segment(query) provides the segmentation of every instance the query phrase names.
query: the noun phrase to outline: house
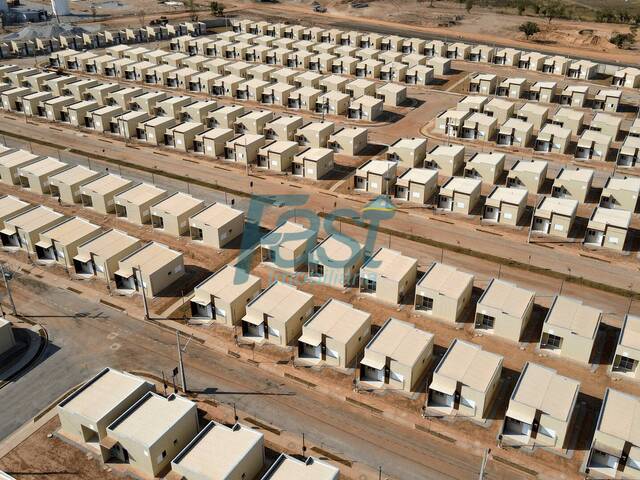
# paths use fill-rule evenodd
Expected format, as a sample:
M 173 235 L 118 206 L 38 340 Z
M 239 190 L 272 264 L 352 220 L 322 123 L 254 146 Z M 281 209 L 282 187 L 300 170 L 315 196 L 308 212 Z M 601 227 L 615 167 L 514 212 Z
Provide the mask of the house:
M 458 171 L 464 167 L 464 163 L 465 147 L 460 145 L 436 145 L 431 151 L 427 153 L 424 164 L 425 168 L 434 169 L 438 170 L 439 174 L 447 176 L 454 176 Z
M 594 175 L 594 171 L 590 169 L 583 169 L 579 168 L 570 170 L 565 168 L 561 168 L 553 183 L 552 190 L 552 196 L 556 198 L 569 198 L 577 200 L 581 203 L 585 203 L 590 192 L 592 185 Z
M 513 67 L 518 67 L 522 53 L 521 51 L 516 49 L 510 48 L 501 48 L 496 51 L 493 58 L 493 63 L 497 65 L 501 65 Z
M 333 150 L 326 148 L 318 148 L 308 147 L 297 153 L 293 160 L 292 167 L 292 174 L 298 176 L 314 180 L 318 180 L 329 174 L 334 169 L 334 154 Z
M 410 168 L 397 178 L 395 189 L 395 198 L 410 202 L 425 205 L 434 197 L 438 189 L 437 184 L 437 179 L 438 175 L 436 171 L 430 169 L 414 168 Z
M 286 107 L 293 109 L 300 109 L 308 111 L 315 111 L 318 98 L 323 92 L 319 90 L 311 87 L 302 87 L 290 92 Z
M 493 47 L 486 45 L 475 45 L 471 47 L 468 60 L 472 62 L 476 62 L 493 63 L 493 59 L 496 49 Z
M 612 80 L 612 85 L 618 87 L 632 88 L 636 88 L 640 87 L 640 69 L 633 67 L 627 67 L 617 70 L 614 74 Z
M 393 190 L 397 177 L 397 163 L 393 161 L 383 160 L 372 160 L 366 162 L 356 169 L 354 176 L 354 189 L 381 195 L 390 195 Z
M 575 108 L 581 108 L 585 105 L 589 91 L 589 87 L 584 85 L 575 85 L 569 84 L 565 86 L 560 95 L 560 100 L 559 102 L 561 105 L 568 106 Z
M 356 53 L 354 51 L 352 55 L 345 55 L 337 58 L 333 60 L 332 64 L 331 73 L 336 74 L 351 75 L 355 75 L 357 67 L 361 60 L 353 56 Z
M 458 103 L 455 108 L 456 110 L 461 111 L 468 111 L 472 113 L 477 113 L 475 112 L 483 113 L 485 107 L 489 101 L 489 97 L 480 95 L 469 95 L 462 98 Z
M 309 74 L 314 72 L 327 73 L 331 73 L 333 70 L 333 63 L 338 57 L 330 53 L 327 52 L 323 53 L 319 53 L 310 57 L 309 62 L 309 67 L 310 71 Z
M 608 156 L 612 141 L 612 139 L 609 135 L 603 134 L 593 130 L 585 130 L 578 140 L 574 158 L 581 160 L 591 160 L 606 161 Z
M 241 134 L 263 135 L 264 131 L 266 125 L 273 120 L 273 112 L 268 110 L 258 110 L 254 111 L 251 111 L 240 116 L 236 120 L 234 124 L 234 129 L 236 133 Z
M 424 48 L 424 52 L 425 56 L 430 57 L 446 57 L 447 47 L 446 43 L 440 40 L 431 40 L 426 43 Z
M 557 112 L 550 118 L 550 123 L 570 130 L 572 135 L 579 135 L 582 131 L 584 123 L 584 113 L 578 110 L 563 107 L 557 110 Z
M 516 113 L 516 118 L 524 121 L 533 124 L 535 130 L 538 131 L 547 123 L 549 109 L 546 107 L 532 103 L 525 103 Z
M 535 71 L 542 71 L 545 59 L 547 58 L 547 55 L 538 52 L 533 51 L 522 54 L 520 60 L 518 64 L 518 68 L 523 69 Z
M 640 137 L 636 137 L 629 135 L 624 141 L 619 150 L 616 162 L 618 166 L 634 167 L 640 159 Z
M 176 97 L 169 97 L 157 102 L 153 113 L 156 115 L 161 116 L 171 117 L 177 120 L 181 118 L 182 109 L 188 105 L 192 104 L 194 102 L 192 97 L 188 96 L 178 96 Z
M 569 428 L 574 418 L 574 410 L 576 406 L 581 382 L 558 374 L 556 370 L 531 362 L 526 362 L 510 398 L 500 436 L 501 444 L 508 445 L 551 448 L 560 450 L 564 449 L 570 436 Z
M 0 232 L 0 238 L 3 248 L 9 250 L 24 250 L 29 254 L 36 254 L 36 245 L 40 239 L 40 233 L 53 227 L 64 221 L 65 217 L 61 214 L 47 207 L 40 205 L 21 212 L 4 220 L 4 227 Z
M 113 122 L 110 127 L 112 133 L 123 137 L 126 139 L 130 139 L 134 138 L 144 140 L 146 135 L 144 127 L 145 122 L 152 118 L 148 113 L 141 111 L 134 111 L 136 110 L 122 114 L 115 118 L 116 122 Z
M 349 111 L 349 106 L 351 99 L 351 97 L 345 93 L 333 90 L 319 96 L 316 101 L 315 112 L 318 113 L 322 113 L 328 115 L 348 115 Z
M 476 208 L 480 199 L 481 187 L 481 181 L 476 179 L 460 177 L 450 177 L 440 188 L 437 207 L 444 210 L 467 215 L 471 215 Z
M 185 152 L 194 151 L 195 140 L 198 135 L 204 132 L 207 129 L 203 123 L 196 121 L 189 122 L 185 121 L 168 129 L 165 134 L 165 145 L 170 146 L 180 151 Z
M 6 353 L 7 354 L 12 350 L 13 350 L 16 344 L 14 335 L 12 329 L 12 323 L 7 320 L 3 318 L 0 318 L 0 357 L 4 357 Z M 5 472 L 0 471 L 0 479 L 5 480 L 15 480 L 4 473 Z M 2 476 L 6 475 L 6 479 Z
M 632 213 L 624 210 L 600 207 L 596 207 L 589 220 L 586 231 L 584 241 L 584 245 L 606 248 L 619 251 L 625 250 L 625 245 L 629 231 Z
M 25 115 L 30 116 L 35 116 L 43 118 L 46 117 L 46 111 L 43 103 L 53 98 L 53 93 L 46 91 L 41 91 L 43 92 L 38 92 L 22 97 L 22 104 Z
M 246 165 L 256 163 L 259 150 L 266 142 L 266 141 L 263 135 L 243 134 L 245 135 L 237 135 L 225 143 L 224 150 L 224 159 Z
M 522 189 L 518 189 L 495 186 L 487 196 L 482 213 L 482 219 L 504 225 L 514 226 L 518 226 L 526 209 L 527 201 L 527 191 Z
M 298 153 L 298 146 L 297 142 L 272 140 L 264 145 L 258 150 L 257 163 L 257 167 L 280 172 L 290 171 L 292 165 L 294 156 Z
M 517 78 L 507 78 L 498 85 L 496 89 L 496 96 L 506 97 L 515 99 L 526 98 L 529 92 L 529 80 L 519 77 Z
M 184 122 L 198 122 L 207 125 L 209 114 L 218 108 L 217 102 L 212 100 L 208 101 L 197 101 L 183 107 L 180 113 L 180 120 Z
M 404 63 L 400 62 L 401 57 L 394 61 L 387 62 L 380 68 L 379 79 L 384 81 L 401 82 L 405 82 L 406 73 L 409 67 Z
M 60 97 L 54 97 L 42 103 L 45 111 L 45 116 L 49 121 L 58 122 L 70 123 L 70 120 L 68 108 L 76 102 L 75 98 L 71 96 L 64 96 Z
M 19 169 L 39 161 L 48 157 L 45 157 L 33 154 L 25 150 L 5 149 L 5 151 L 0 154 L 0 181 L 8 185 L 19 185 L 20 183 Z
M 165 190 L 148 183 L 140 183 L 132 187 L 119 193 L 114 196 L 115 208 L 115 213 L 118 218 L 123 218 L 130 222 L 140 225 L 143 225 L 151 222 L 151 214 L 150 210 L 151 206 L 159 202 L 166 197 L 167 193 Z
M 267 123 L 264 128 L 263 133 L 267 139 L 270 139 L 282 141 L 293 141 L 296 130 L 303 125 L 303 118 L 299 116 L 281 116 Z
M 640 346 L 638 342 L 640 329 L 640 317 L 628 314 L 626 314 L 618 338 L 612 363 L 609 368 L 609 372 L 625 377 L 632 380 L 637 380 L 639 371 L 638 366 L 640 363 Z
M 476 304 L 475 325 L 475 331 L 488 333 L 515 342 L 519 342 L 531 316 L 534 304 L 535 293 L 499 279 L 492 279 Z
M 192 240 L 217 249 L 223 248 L 236 239 L 241 236 L 244 230 L 244 212 L 220 203 L 215 203 L 188 217 L 188 222 L 190 234 Z
M 345 92 L 355 99 L 364 96 L 375 96 L 376 90 L 376 84 L 368 80 L 362 79 L 356 79 L 346 84 L 345 88 Z
M 400 106 L 406 102 L 407 98 L 407 87 L 393 83 L 387 83 L 378 87 L 376 93 L 376 98 L 383 100 L 385 106 L 390 106 L 395 107 Z M 377 117 L 369 117 L 373 119 Z
M 142 242 L 136 238 L 117 230 L 112 229 L 101 234 L 77 247 L 77 253 L 73 258 L 73 264 L 76 275 L 89 278 L 102 274 L 109 283 L 113 277 L 113 273 L 118 269 L 118 262 L 125 257 L 137 250 L 142 246 Z
M 189 221 L 191 217 L 202 210 L 205 205 L 203 201 L 181 192 L 175 192 L 177 193 L 164 197 L 157 202 L 152 204 L 150 208 L 150 221 L 154 229 L 162 231 L 173 236 L 178 237 L 189 234 L 190 230 Z
M 118 264 L 118 270 L 114 272 L 114 279 L 118 293 L 128 294 L 140 291 L 149 298 L 156 297 L 158 293 L 164 290 L 181 278 L 184 274 L 183 254 L 171 249 L 164 245 L 156 242 L 150 242 L 120 260 Z
M 145 112 L 148 114 L 156 114 L 156 106 L 161 102 L 167 99 L 168 95 L 164 92 L 156 91 L 150 91 L 137 96 L 132 99 L 132 103 L 130 107 L 132 110 L 137 111 Z
M 471 49 L 471 46 L 464 43 L 458 42 L 447 45 L 446 56 L 447 59 L 468 60 Z
M 494 117 L 481 113 L 474 113 L 464 120 L 460 136 L 463 139 L 467 139 L 488 141 L 493 138 L 497 130 L 497 121 Z
M 32 208 L 31 204 L 21 200 L 15 196 L 9 195 L 2 195 L 0 198 L 0 229 L 4 227 L 4 221 L 9 218 L 16 216 L 27 211 Z
M 526 189 L 529 193 L 534 194 L 539 193 L 545 183 L 548 167 L 548 162 L 539 160 L 526 161 L 518 160 L 507 173 L 507 178 L 506 185 L 510 188 L 517 188 Z
M 386 160 L 398 162 L 399 166 L 408 167 L 423 166 L 426 156 L 427 139 L 412 137 L 414 138 L 401 138 L 397 140 L 388 147 L 386 153 Z
M 482 421 L 488 416 L 493 400 L 498 388 L 502 369 L 503 357 L 493 353 L 485 351 L 478 345 L 455 338 L 434 371 L 432 380 L 428 387 L 427 394 L 426 408 L 434 413 L 444 415 L 458 415 Z
M 305 457 L 304 461 L 288 455 L 283 452 L 272 465 L 267 472 L 260 480 L 294 480 L 302 478 L 307 478 L 317 480 L 338 480 L 340 473 L 339 469 L 326 462 L 313 457 Z
M 529 91 L 529 100 L 536 101 L 544 103 L 554 103 L 556 95 L 557 83 L 555 82 L 547 82 L 539 81 L 534 83 L 531 87 Z
M 563 154 L 566 153 L 570 143 L 572 133 L 570 129 L 562 127 L 556 124 L 548 123 L 543 126 L 536 139 L 534 145 L 534 150 L 538 152 L 550 153 L 550 152 Z
M 398 304 L 402 302 L 405 296 L 415 285 L 417 274 L 417 259 L 403 255 L 397 251 L 386 248 L 379 248 L 372 256 L 368 258 L 360 269 L 359 282 L 359 293 L 371 294 L 378 300 L 394 304 Z
M 578 205 L 578 201 L 573 199 L 563 198 L 543 197 L 537 205 L 533 215 L 531 227 L 531 231 L 564 238 L 568 238 L 575 220 Z
M 471 111 L 465 108 L 464 110 L 455 108 L 447 110 L 439 114 L 436 118 L 436 128 L 442 131 L 442 133 L 448 137 L 460 137 L 461 135 L 464 122 L 472 115 Z
M 49 177 L 55 175 L 71 168 L 69 165 L 57 159 L 50 157 L 45 157 L 35 162 L 19 167 L 17 173 L 20 185 L 24 188 L 41 195 L 51 193 Z
M 301 334 L 303 325 L 314 312 L 314 306 L 313 295 L 299 290 L 294 286 L 276 280 L 267 288 L 246 304 L 246 313 L 241 321 L 242 329 L 242 336 L 247 339 L 268 342 L 282 347 L 286 347 L 296 340 Z
M 316 231 L 308 229 L 301 225 L 290 221 L 286 221 L 261 238 L 260 243 L 261 261 L 279 269 L 294 272 L 307 265 L 309 251 L 315 246 L 317 234 Z
M 510 118 L 504 123 L 503 123 L 498 132 L 496 142 L 499 145 L 526 147 L 530 145 L 533 134 L 533 124 L 517 118 Z
M 107 427 L 107 437 L 100 442 L 103 460 L 106 462 L 113 458 L 116 462 L 130 465 L 136 471 L 147 477 L 157 477 L 198 433 L 198 415 L 196 403 L 183 397 L 172 394 L 166 398 L 152 392 L 148 392 L 132 406 Z
M 556 296 L 545 318 L 539 346 L 540 350 L 547 350 L 559 356 L 582 363 L 589 364 L 603 313 L 599 310 L 584 304 L 579 300 L 563 296 Z
M 275 105 L 283 107 L 288 107 L 289 98 L 292 92 L 296 90 L 295 86 L 284 83 L 276 83 L 265 87 L 262 96 L 261 102 L 267 104 Z
M 256 430 L 237 423 L 231 427 L 211 421 L 194 438 L 171 462 L 171 472 L 186 479 L 193 479 L 210 480 L 240 478 L 257 478 L 265 463 L 264 440 L 264 435 Z
M 497 184 L 504 172 L 504 168 L 506 155 L 502 153 L 494 152 L 488 153 L 475 153 L 466 163 L 463 176 L 467 178 L 473 178 L 491 184 Z
M 596 76 L 598 68 L 598 64 L 595 63 L 588 60 L 578 60 L 570 64 L 567 71 L 567 77 L 572 78 L 586 80 L 592 79 Z
M 156 116 L 140 124 L 139 128 L 141 139 L 145 140 L 149 143 L 156 146 L 163 145 L 171 145 L 173 141 L 172 135 L 168 134 L 171 128 L 177 125 L 178 121 L 172 116 Z
M 561 76 L 566 76 L 569 65 L 571 61 L 567 57 L 555 55 L 556 56 L 549 56 L 544 59 L 542 70 L 543 73 L 548 73 Z
M 327 148 L 329 140 L 335 129 L 335 125 L 333 122 L 325 121 L 320 122 L 309 122 L 298 129 L 294 136 L 294 140 L 301 146 L 308 146 L 314 148 Z
M 338 91 L 336 92 L 345 93 L 347 84 L 350 83 L 350 79 L 346 77 L 339 75 L 328 75 L 322 77 L 319 81 L 319 88 L 325 92 Z
M 364 354 L 359 366 L 360 370 L 360 381 L 376 387 L 380 386 L 410 392 L 415 391 L 418 382 L 423 377 L 430 362 L 433 352 L 434 334 L 418 329 L 414 325 L 390 317 L 373 337 L 365 347 Z
M 474 276 L 448 265 L 434 262 L 427 269 L 416 285 L 416 289 L 414 305 L 414 311 L 419 314 L 427 315 L 454 325 L 463 320 L 463 313 L 470 303 L 472 295 Z
M 607 388 L 604 395 L 590 449 L 585 464 L 585 473 L 595 478 L 633 478 L 636 474 L 637 470 L 636 466 L 640 461 L 638 450 L 638 426 L 640 410 L 640 398 L 611 388 Z
M 496 118 L 499 125 L 501 125 L 514 116 L 515 108 L 515 103 L 510 101 L 498 98 L 493 98 L 483 107 L 483 113 Z
M 107 427 L 145 395 L 149 392 L 155 392 L 154 384 L 134 375 L 110 368 L 105 368 L 58 404 L 57 412 L 60 423 L 60 434 L 91 449 L 100 449 L 100 444 L 107 436 Z
M 610 136 L 613 141 L 617 139 L 620 129 L 622 120 L 619 116 L 603 113 L 596 113 L 593 117 L 589 126 L 589 129 Z
M 208 114 L 208 126 L 229 129 L 233 129 L 238 118 L 245 114 L 245 110 L 243 106 L 239 105 L 228 105 L 226 106 L 219 107 Z
M 626 211 L 635 212 L 638 204 L 638 198 L 640 194 L 640 180 L 635 177 L 609 177 L 605 184 L 600 197 L 599 205 L 606 208 L 628 210 Z
M 348 119 L 353 119 L 373 121 L 379 118 L 383 113 L 384 109 L 384 105 L 383 101 L 375 97 L 367 96 L 363 96 L 351 101 L 347 111 Z
M 257 80 L 270 81 L 274 72 L 275 72 L 277 68 L 264 64 L 258 64 L 250 68 L 247 72 L 247 78 Z
M 359 271 L 364 261 L 364 247 L 350 237 L 335 233 L 327 237 L 310 250 L 308 257 L 308 274 L 311 281 L 337 287 L 347 287 L 357 283 Z
M 497 83 L 497 76 L 493 74 L 477 73 L 471 77 L 469 84 L 468 91 L 471 93 L 475 93 L 483 95 L 491 95 L 495 92 Z
M 406 64 L 409 70 L 414 67 L 421 66 L 426 67 L 427 57 L 419 53 L 411 53 L 402 56 L 400 62 Z M 405 76 L 405 82 L 408 83 Z M 424 50 L 419 50 L 422 51 Z
M 594 98 L 593 105 L 593 109 L 598 110 L 609 112 L 617 112 L 619 109 L 622 97 L 622 91 L 618 90 L 603 90 L 599 90 Z
M 44 230 L 40 233 L 40 239 L 35 245 L 35 251 L 37 259 L 44 263 L 56 263 L 62 266 L 68 270 L 72 259 L 76 256 L 79 245 L 91 240 L 101 233 L 101 228 L 81 218 L 75 217 L 66 219 L 62 222 L 48 229 Z
M 333 152 L 354 156 L 359 154 L 368 146 L 368 131 L 366 128 L 356 127 L 344 127 L 334 132 L 329 136 L 326 147 L 335 151 Z
M 303 324 L 301 336 L 298 340 L 298 357 L 307 363 L 318 364 L 324 364 L 341 368 L 348 368 L 354 362 L 369 340 L 371 335 L 371 314 L 355 309 L 352 305 L 331 298 Z

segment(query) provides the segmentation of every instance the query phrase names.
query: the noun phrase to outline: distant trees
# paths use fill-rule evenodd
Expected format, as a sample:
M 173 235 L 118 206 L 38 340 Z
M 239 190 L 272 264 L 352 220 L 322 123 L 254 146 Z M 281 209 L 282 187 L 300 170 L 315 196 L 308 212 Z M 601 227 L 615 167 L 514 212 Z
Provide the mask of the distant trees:
M 210 4 L 210 9 L 213 16 L 219 17 L 224 15 L 224 10 L 225 8 L 223 3 L 222 5 L 222 2 L 215 1 L 211 1 Z
M 538 4 L 538 10 L 539 14 L 546 18 L 550 24 L 554 18 L 563 17 L 566 13 L 566 5 L 560 0 L 544 0 Z
M 518 27 L 519 31 L 523 32 L 525 34 L 527 41 L 532 36 L 541 31 L 537 23 L 529 21 L 522 24 Z
M 469 13 L 473 7 L 473 0 L 465 0 L 465 10 Z
M 634 32 L 626 33 L 614 32 L 610 38 L 609 37 L 609 42 L 615 46 L 620 49 L 626 48 L 635 43 L 636 36 Z

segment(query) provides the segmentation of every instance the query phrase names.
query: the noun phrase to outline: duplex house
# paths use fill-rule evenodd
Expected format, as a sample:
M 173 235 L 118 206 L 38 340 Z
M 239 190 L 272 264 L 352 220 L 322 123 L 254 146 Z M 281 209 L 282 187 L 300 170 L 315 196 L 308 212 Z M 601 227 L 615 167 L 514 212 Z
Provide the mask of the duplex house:
M 309 252 L 316 243 L 317 232 L 306 228 L 299 224 L 288 221 L 283 223 L 267 234 L 260 240 L 261 260 L 266 263 L 277 268 L 293 272 L 303 267 L 307 267 L 308 256 Z
M 570 144 L 572 131 L 568 128 L 564 128 L 556 124 L 548 123 L 542 127 L 534 143 L 534 150 L 538 152 L 551 153 L 549 152 L 565 154 Z
M 397 178 L 397 163 L 389 160 L 369 160 L 356 169 L 354 176 L 354 189 L 370 193 L 381 195 L 390 195 L 394 188 Z
M 527 190 L 530 194 L 535 194 L 539 193 L 546 179 L 548 166 L 548 162 L 539 160 L 523 161 L 518 160 L 508 172 L 506 185 L 510 188 L 519 188 Z
M 424 164 L 425 168 L 436 169 L 441 175 L 448 176 L 455 176 L 464 166 L 464 161 L 465 147 L 460 145 L 437 145 L 432 150 L 427 153 Z
M 244 228 L 244 212 L 221 203 L 213 203 L 213 204 L 189 216 L 188 221 L 191 240 L 218 249 L 223 248 L 242 235 Z
M 205 205 L 203 201 L 192 196 L 181 192 L 177 192 L 168 196 L 157 203 L 153 204 L 150 209 L 151 221 L 153 228 L 173 236 L 179 237 L 190 233 L 189 223 L 191 216 L 196 214 L 202 210 Z
M 97 277 L 99 275 L 103 276 L 109 286 L 114 272 L 117 270 L 119 261 L 140 248 L 143 245 L 141 241 L 123 232 L 113 229 L 103 233 L 92 239 L 78 246 L 77 253 L 73 258 L 73 264 L 76 275 L 87 278 Z
M 35 252 L 38 260 L 44 263 L 55 263 L 69 270 L 71 261 L 76 255 L 78 250 L 78 246 L 94 238 L 100 234 L 101 230 L 99 226 L 93 224 L 86 220 L 76 217 L 72 217 L 48 229 L 44 230 L 40 233 L 40 239 L 35 245 Z
M 406 201 L 423 205 L 428 203 L 434 196 L 438 190 L 437 183 L 438 174 L 436 170 L 417 168 L 410 168 L 397 178 L 395 189 L 395 198 Z
M 387 160 L 398 162 L 402 167 L 410 167 L 423 166 L 426 155 L 427 140 L 422 138 L 401 138 L 397 140 L 388 147 L 386 154 Z
M 0 232 L 0 238 L 3 248 L 9 250 L 24 250 L 29 254 L 36 254 L 36 245 L 40 239 L 40 233 L 53 227 L 63 222 L 65 217 L 61 214 L 41 205 L 21 212 L 4 220 L 4 227 Z

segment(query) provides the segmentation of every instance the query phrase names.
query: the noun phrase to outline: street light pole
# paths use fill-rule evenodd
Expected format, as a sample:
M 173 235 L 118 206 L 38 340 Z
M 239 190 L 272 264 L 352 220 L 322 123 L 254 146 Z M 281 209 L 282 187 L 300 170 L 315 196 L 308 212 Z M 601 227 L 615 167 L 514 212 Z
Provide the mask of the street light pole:
M 149 314 L 148 301 L 147 303 L 146 291 L 143 278 L 142 273 L 140 266 L 138 266 L 137 272 L 139 277 L 141 290 L 142 290 L 142 294 L 144 310 L 144 318 L 148 321 L 150 317 Z M 135 271 L 134 274 L 135 276 Z
M 17 312 L 14 300 L 13 299 L 11 291 L 7 277 L 5 272 L 4 265 L 0 263 L 0 273 L 2 274 L 5 286 L 12 308 L 12 312 L 14 316 L 17 316 Z
M 185 394 L 187 393 L 187 389 L 186 378 L 183 361 L 182 354 L 182 349 L 180 343 L 180 334 L 178 330 L 176 330 L 176 336 L 178 352 L 179 368 L 181 379 L 182 387 Z

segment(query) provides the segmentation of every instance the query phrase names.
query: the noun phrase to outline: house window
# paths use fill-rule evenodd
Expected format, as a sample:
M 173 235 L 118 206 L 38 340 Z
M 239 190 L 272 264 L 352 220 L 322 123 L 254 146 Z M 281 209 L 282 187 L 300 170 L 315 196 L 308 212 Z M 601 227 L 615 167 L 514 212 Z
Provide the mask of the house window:
M 620 356 L 618 367 L 619 370 L 630 372 L 635 370 L 636 366 L 636 360 L 624 356 Z
M 481 314 L 480 319 L 479 326 L 482 328 L 489 329 L 493 329 L 494 327 L 495 318 L 485 314 Z
M 547 340 L 546 344 L 550 347 L 555 348 L 560 348 L 562 343 L 562 337 L 557 336 L 552 334 L 548 334 Z
M 421 297 L 421 301 L 419 306 L 423 309 L 430 311 L 434 310 L 433 309 L 433 299 L 428 297 Z

